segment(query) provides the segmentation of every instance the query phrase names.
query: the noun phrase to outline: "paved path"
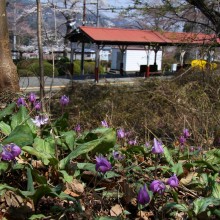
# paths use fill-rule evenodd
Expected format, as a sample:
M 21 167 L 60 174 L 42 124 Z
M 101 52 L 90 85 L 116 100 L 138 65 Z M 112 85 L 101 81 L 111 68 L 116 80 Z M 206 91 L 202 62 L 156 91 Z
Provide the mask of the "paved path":
M 45 91 L 48 91 L 52 89 L 52 91 L 58 90 L 65 87 L 73 81 L 73 82 L 84 83 L 93 83 L 95 84 L 94 76 L 92 75 L 86 75 L 82 76 L 76 76 L 71 79 L 63 77 L 57 77 L 53 79 L 53 78 L 49 77 L 45 77 Z M 137 77 L 133 74 L 128 75 L 124 76 L 120 76 L 119 74 L 107 74 L 103 75 L 100 75 L 99 82 L 98 84 L 102 85 L 103 84 L 131 84 L 141 80 L 145 78 L 141 77 Z M 39 91 L 40 81 L 41 80 L 37 77 L 20 77 L 20 82 L 19 82 L 21 90 L 22 91 L 26 92 L 35 91 Z M 159 77 L 162 78 L 169 78 L 169 76 L 165 76 L 167 77 Z

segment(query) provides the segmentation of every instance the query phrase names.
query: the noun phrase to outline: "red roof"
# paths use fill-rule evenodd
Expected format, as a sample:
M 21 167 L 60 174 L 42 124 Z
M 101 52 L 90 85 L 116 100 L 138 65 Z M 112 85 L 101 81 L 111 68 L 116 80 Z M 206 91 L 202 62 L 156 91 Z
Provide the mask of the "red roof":
M 139 42 L 140 43 L 147 43 L 145 42 L 152 43 L 166 43 L 170 42 L 170 40 L 165 38 L 159 33 L 154 31 L 148 30 L 125 29 L 115 28 L 101 28 L 85 26 L 83 26 L 79 28 L 95 41 L 100 41 L 104 42 L 107 41 L 107 42 L 111 41 L 116 43 L 117 42 L 127 42 L 131 43 L 131 42 L 135 43 Z
M 76 41 L 93 42 L 98 44 L 115 45 L 148 45 L 152 44 L 167 45 L 190 44 L 207 44 L 216 43 L 220 43 L 219 37 L 216 41 L 215 35 L 209 35 L 201 33 L 163 32 L 148 30 L 129 29 L 115 28 L 92 27 L 88 26 L 82 26 L 78 29 L 81 31 L 76 33 L 72 32 L 68 37 L 71 41 L 78 42 Z

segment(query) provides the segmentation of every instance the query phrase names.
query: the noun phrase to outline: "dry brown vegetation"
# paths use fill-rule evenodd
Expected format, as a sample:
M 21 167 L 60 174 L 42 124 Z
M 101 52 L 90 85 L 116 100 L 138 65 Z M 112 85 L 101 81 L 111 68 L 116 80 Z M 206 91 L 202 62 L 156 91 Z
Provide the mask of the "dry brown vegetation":
M 110 126 L 117 128 L 122 127 L 132 132 L 134 138 L 141 142 L 149 140 L 154 135 L 162 139 L 164 143 L 170 144 L 170 140 L 177 139 L 184 128 L 188 128 L 192 133 L 193 144 L 207 147 L 212 146 L 214 138 L 216 138 L 215 144 L 218 145 L 218 135 L 220 108 L 219 94 L 220 90 L 220 78 L 218 74 L 190 70 L 186 72 L 182 72 L 170 79 L 162 79 L 157 77 L 144 80 L 140 79 L 133 84 L 124 85 L 120 84 L 116 84 L 112 85 L 108 84 L 103 85 L 84 83 L 76 83 L 74 82 L 72 86 L 58 94 L 57 98 L 64 93 L 70 97 L 71 102 L 67 110 L 70 115 L 70 125 L 73 129 L 76 124 L 80 124 L 83 129 L 90 129 L 101 125 L 102 120 L 107 120 Z M 55 115 L 60 113 L 57 109 L 52 107 L 52 111 Z

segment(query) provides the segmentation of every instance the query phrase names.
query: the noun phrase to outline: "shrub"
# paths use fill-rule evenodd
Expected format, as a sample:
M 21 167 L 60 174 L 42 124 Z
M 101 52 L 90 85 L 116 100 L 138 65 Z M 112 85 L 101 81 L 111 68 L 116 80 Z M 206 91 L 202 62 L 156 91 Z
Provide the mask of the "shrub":
M 24 77 L 33 76 L 33 72 L 27 69 L 18 69 L 17 72 L 18 70 L 18 75 L 22 77 Z
M 17 67 L 19 76 L 34 76 L 39 75 L 39 60 L 37 59 L 29 59 L 25 60 L 20 60 L 22 61 L 18 62 Z M 48 62 L 49 61 L 44 61 L 44 75 L 47 76 L 53 76 L 53 65 Z M 58 71 L 55 67 L 54 74 L 54 76 L 56 76 L 58 75 Z
M 53 76 L 53 65 L 46 61 L 42 62 L 44 63 L 44 75 L 47 76 Z M 33 62 L 30 66 L 29 64 L 28 69 L 29 70 L 33 72 L 33 75 L 39 75 L 39 65 L 38 61 Z M 54 74 L 54 76 L 58 76 L 58 71 L 55 67 Z

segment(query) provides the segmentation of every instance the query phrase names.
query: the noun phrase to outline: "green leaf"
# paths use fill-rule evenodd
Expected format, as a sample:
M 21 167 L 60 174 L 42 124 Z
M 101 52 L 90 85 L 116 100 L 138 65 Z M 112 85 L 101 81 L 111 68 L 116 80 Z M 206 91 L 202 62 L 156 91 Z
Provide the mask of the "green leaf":
M 26 124 L 22 124 L 24 125 L 17 126 L 10 134 L 7 138 L 3 140 L 2 144 L 5 145 L 5 144 L 14 143 L 19 146 L 21 147 L 27 145 L 31 145 L 33 142 L 33 135 L 28 125 Z
M 94 172 L 96 172 L 95 168 L 95 164 L 91 163 L 77 163 L 77 168 L 81 170 L 86 170 Z
M 65 141 L 71 151 L 72 151 L 74 146 L 76 137 L 76 133 L 73 131 L 69 131 L 61 133 L 62 137 L 66 138 L 65 139 Z
M 1 121 L 0 124 L 0 129 L 3 134 L 7 136 L 11 133 L 11 127 L 7 124 L 5 122 Z
M 177 175 L 178 176 L 182 174 L 183 172 L 183 170 L 182 163 L 177 163 L 176 165 L 175 163 L 171 169 L 171 171 Z
M 116 177 L 119 177 L 120 175 L 112 171 L 109 171 L 105 173 L 104 178 L 104 179 L 108 179 Z
M 122 198 L 124 194 L 120 192 L 117 190 L 113 190 L 111 191 L 104 191 L 102 194 L 102 196 L 109 199 L 112 198 L 118 198 L 116 199 L 121 198 Z
M 46 184 L 47 182 L 47 180 L 45 176 L 42 176 L 42 175 L 39 171 L 35 169 L 31 169 L 31 172 L 35 182 L 39 183 L 40 184 Z
M 50 162 L 49 158 L 51 157 L 50 155 L 46 155 L 42 152 L 37 151 L 35 148 L 28 146 L 24 146 L 22 149 L 23 151 L 35 156 L 39 159 L 43 161 L 42 162 L 46 165 L 48 165 Z
M 1 120 L 5 117 L 9 115 L 12 115 L 16 106 L 16 104 L 14 103 L 9 104 L 5 109 L 4 109 L 0 111 L 0 120 Z
M 170 165 L 174 166 L 174 163 L 171 155 L 167 147 L 164 146 L 163 149 L 164 147 L 164 155 L 166 159 L 166 160 Z
M 58 171 L 62 174 L 64 180 L 69 183 L 72 182 L 73 178 L 73 176 L 71 176 L 64 170 L 60 170 L 62 171 Z
M 30 220 L 35 220 L 39 219 L 40 220 L 45 218 L 46 216 L 42 214 L 35 214 L 33 215 L 27 219 Z
M 214 182 L 212 187 L 212 191 L 211 195 L 215 198 L 216 198 L 220 199 L 220 184 L 218 182 Z
M 38 137 L 37 136 L 34 140 L 33 146 L 37 151 L 45 153 L 47 155 L 54 156 L 55 154 L 55 141 L 51 138 L 50 137 L 45 139 L 42 139 Z
M 37 129 L 36 125 L 34 124 L 29 115 L 29 113 L 25 106 L 21 106 L 20 105 L 19 110 L 16 114 L 15 113 L 12 117 L 11 125 L 12 129 L 15 129 L 16 127 L 25 123 L 26 124 L 29 126 L 32 132 L 32 133 L 36 133 Z
M 113 148 L 116 141 L 116 133 L 114 129 L 110 128 L 107 128 L 104 133 L 102 133 L 100 137 L 98 139 L 94 140 L 78 145 L 76 149 L 75 149 L 65 158 L 61 160 L 59 165 L 60 169 L 65 169 L 65 167 L 70 161 L 71 160 L 78 157 L 78 156 L 91 152 L 94 154 L 97 153 L 106 153 L 112 148 Z
M 218 168 L 215 166 L 214 166 L 210 163 L 206 161 L 202 160 L 198 160 L 193 162 L 196 164 L 199 164 L 201 167 L 202 165 L 216 172 L 219 172 Z
M 187 212 L 188 211 L 188 207 L 184 204 L 172 203 L 167 203 L 164 207 L 164 208 L 162 209 L 167 210 L 173 209 L 172 208 L 183 212 Z
M 219 206 L 220 204 L 220 199 L 209 197 L 207 198 L 200 198 L 196 199 L 193 203 L 194 207 L 193 210 L 196 215 L 197 215 L 205 211 L 206 211 L 207 207 L 210 205 L 215 206 Z
M 34 188 L 32 175 L 31 170 L 29 167 L 26 168 L 27 172 L 27 191 L 29 191 L 34 192 Z
M 0 172 L 1 174 L 5 172 L 8 168 L 9 167 L 9 163 L 7 162 L 1 161 L 0 164 Z

